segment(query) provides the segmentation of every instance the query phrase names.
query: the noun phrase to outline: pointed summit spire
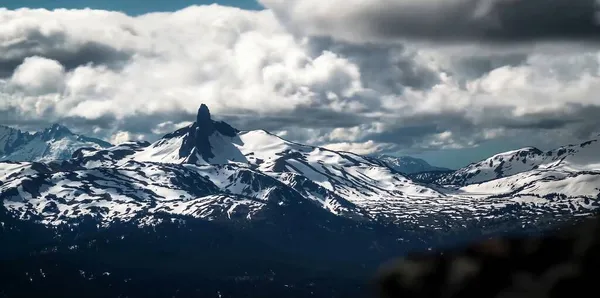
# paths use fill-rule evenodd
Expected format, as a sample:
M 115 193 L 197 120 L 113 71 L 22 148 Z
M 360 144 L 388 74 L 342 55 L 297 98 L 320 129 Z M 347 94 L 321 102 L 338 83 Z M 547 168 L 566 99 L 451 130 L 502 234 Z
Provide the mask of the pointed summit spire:
M 209 122 L 206 120 L 211 120 L 211 117 L 210 112 L 208 106 L 202 103 L 198 110 L 196 121 L 198 123 Z
M 179 149 L 179 158 L 187 158 L 187 162 L 192 163 L 196 163 L 199 157 L 206 162 L 210 162 L 217 154 L 223 153 L 218 151 L 214 152 L 212 150 L 222 150 L 222 148 L 213 148 L 213 144 L 211 144 L 211 137 L 215 136 L 217 144 L 223 143 L 223 137 L 231 138 L 236 137 L 239 131 L 223 121 L 213 121 L 207 104 L 201 104 L 198 110 L 195 122 L 187 129 L 181 146 Z M 243 154 L 242 157 L 237 160 L 243 159 Z M 218 146 L 224 146 L 222 144 Z
M 215 128 L 214 123 L 211 117 L 209 109 L 207 105 L 201 104 L 198 110 L 195 123 L 193 123 L 179 151 L 180 157 L 189 156 L 194 150 L 205 160 L 215 157 L 211 150 L 211 146 L 208 138 L 215 132 Z M 189 161 L 195 162 L 195 156 Z
M 214 123 L 212 119 L 211 118 L 210 112 L 208 106 L 204 104 L 201 104 L 200 109 L 199 107 L 198 111 L 195 124 L 199 133 L 202 135 L 206 136 L 210 136 L 215 130 Z

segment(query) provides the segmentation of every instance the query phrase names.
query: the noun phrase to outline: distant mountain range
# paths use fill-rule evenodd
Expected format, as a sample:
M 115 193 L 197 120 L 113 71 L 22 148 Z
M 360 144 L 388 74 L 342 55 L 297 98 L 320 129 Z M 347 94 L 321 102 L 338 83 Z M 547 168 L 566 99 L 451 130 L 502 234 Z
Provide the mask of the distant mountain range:
M 33 136 L 45 142 L 46 149 L 66 138 L 71 142 L 65 152 L 41 155 L 43 162 L 0 162 L 0 242 L 0 269 L 0 278 L 10 285 L 6 293 L 42 294 L 52 288 L 64 297 L 82 295 L 75 290 L 56 287 L 66 276 L 74 283 L 97 289 L 104 296 L 154 297 L 169 296 L 237 297 L 252 290 L 259 297 L 345 297 L 356 294 L 379 263 L 392 256 L 415 250 L 456 245 L 472 239 L 507 233 L 536 233 L 564 220 L 594 213 L 600 205 L 600 143 L 593 140 L 580 145 L 563 147 L 546 153 L 529 148 L 498 155 L 456 171 L 432 167 L 416 159 L 364 156 L 291 142 L 263 130 L 241 131 L 224 122 L 213 120 L 207 106 L 202 105 L 193 124 L 166 135 L 154 143 L 130 142 L 114 146 L 70 133 L 66 129 L 55 127 Z M 17 131 L 2 143 L 5 156 L 34 156 L 21 154 L 34 137 Z M 64 158 L 69 151 L 72 158 Z
M 447 172 L 451 171 L 451 169 L 440 167 L 433 166 L 426 162 L 425 160 L 408 156 L 401 156 L 397 157 L 388 155 L 377 155 L 374 157 L 384 162 L 389 167 L 399 172 L 406 174 L 413 174 L 425 172 Z
M 0 161 L 40 161 L 40 162 L 71 158 L 74 151 L 82 147 L 89 147 L 98 149 L 111 147 L 113 145 L 99 139 L 87 137 L 72 133 L 69 129 L 61 125 L 55 124 L 50 127 L 38 132 L 32 133 L 19 131 L 20 130 L 0 125 Z
M 26 162 L 46 162 L 56 160 L 63 160 L 70 159 L 76 150 L 87 147 L 97 149 L 113 147 L 113 145 L 103 140 L 73 133 L 65 126 L 59 124 L 55 124 L 39 132 L 30 133 L 13 128 L 0 125 L 0 160 L 9 161 Z M 373 157 L 383 162 L 389 167 L 399 172 L 406 174 L 412 174 L 424 172 L 447 172 L 452 170 L 447 168 L 437 167 L 431 165 L 422 159 L 406 156 L 374 155 Z M 221 125 L 228 125 L 222 122 Z

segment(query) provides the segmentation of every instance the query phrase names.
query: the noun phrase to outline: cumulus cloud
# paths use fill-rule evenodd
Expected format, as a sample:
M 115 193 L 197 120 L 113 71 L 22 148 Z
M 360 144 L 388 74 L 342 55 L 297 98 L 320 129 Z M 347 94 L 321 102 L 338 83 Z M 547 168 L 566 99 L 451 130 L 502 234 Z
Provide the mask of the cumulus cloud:
M 0 7 L 0 77 L 10 75 L 14 69 L 20 65 L 25 58 L 33 56 L 41 56 L 57 61 L 67 69 L 71 69 L 88 64 L 117 66 L 128 59 L 135 53 L 144 49 L 139 44 L 139 39 L 136 32 L 127 24 L 128 17 L 124 14 L 94 10 L 77 11 L 62 9 L 51 11 L 22 9 L 11 11 Z M 109 27 L 105 26 L 111 21 L 118 21 L 117 25 Z
M 134 140 L 134 139 L 129 132 L 123 131 L 119 131 L 117 132 L 111 136 L 110 141 L 111 143 L 117 145 L 126 142 Z
M 63 86 L 65 71 L 64 67 L 58 62 L 54 60 L 36 56 L 25 58 L 22 64 L 16 68 L 10 80 L 10 84 L 15 87 L 23 89 L 26 92 L 32 92 L 33 94 L 40 95 L 60 92 Z
M 500 42 L 523 42 L 557 40 L 598 40 L 600 31 L 597 15 L 599 6 L 596 0 L 393 0 L 374 0 L 370 1 L 354 0 L 333 0 L 325 2 L 318 0 L 258 0 L 266 7 L 273 10 L 282 21 L 296 32 L 318 36 L 332 36 L 340 39 L 356 41 L 377 41 L 395 39 L 405 39 L 452 42 L 471 41 Z
M 354 43 L 329 36 L 315 37 L 298 35 L 289 25 L 295 19 L 286 18 L 273 1 L 266 4 L 273 10 L 249 11 L 218 6 L 195 6 L 171 13 L 155 13 L 134 17 L 115 12 L 88 10 L 0 10 L 0 66 L 7 74 L 0 76 L 0 118 L 3 124 L 32 127 L 58 121 L 115 142 L 142 136 L 150 141 L 192 121 L 199 105 L 207 103 L 215 117 L 229 122 L 240 129 L 266 129 L 292 140 L 363 153 L 408 149 L 425 150 L 472 147 L 484 141 L 509 136 L 532 140 L 534 135 L 546 138 L 548 131 L 565 138 L 586 138 L 598 132 L 600 103 L 596 96 L 600 90 L 600 52 L 592 47 L 548 53 L 533 47 L 494 52 L 468 46 L 453 49 L 426 47 L 416 44 Z M 337 6 L 339 14 L 334 22 L 356 17 L 359 25 L 361 19 L 349 4 L 340 5 L 333 0 L 314 9 L 315 16 L 324 16 Z M 370 4 L 362 2 L 359 8 L 369 11 Z M 309 0 L 300 1 L 311 8 Z

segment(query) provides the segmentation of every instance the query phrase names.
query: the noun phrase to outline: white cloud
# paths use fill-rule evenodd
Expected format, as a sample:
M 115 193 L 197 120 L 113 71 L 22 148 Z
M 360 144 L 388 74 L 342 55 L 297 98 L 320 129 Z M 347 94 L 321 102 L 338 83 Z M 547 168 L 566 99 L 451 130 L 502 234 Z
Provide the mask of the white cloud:
M 118 131 L 112 135 L 109 140 L 111 143 L 117 145 L 125 142 L 134 141 L 140 141 L 144 140 L 145 135 L 135 135 L 130 133 L 126 131 Z
M 167 134 L 192 124 L 193 123 L 189 121 L 177 123 L 173 123 L 172 121 L 168 121 L 159 124 L 153 129 L 150 131 L 154 134 L 158 135 L 162 135 Z
M 46 38 L 59 34 L 65 37 L 65 47 L 75 51 L 76 44 L 96 43 L 115 51 L 131 51 L 134 55 L 120 68 L 114 69 L 101 65 L 81 65 L 68 73 L 65 79 L 66 88 L 63 102 L 57 108 L 61 114 L 94 119 L 109 113 L 120 119 L 137 113 L 152 114 L 158 112 L 183 110 L 192 113 L 202 101 L 206 103 L 216 112 L 234 110 L 250 110 L 265 113 L 288 112 L 299 106 L 305 106 L 330 101 L 338 110 L 349 106 L 343 99 L 360 88 L 360 74 L 355 66 L 333 53 L 326 52 L 314 57 L 307 56 L 305 46 L 283 30 L 269 12 L 249 12 L 216 6 L 189 7 L 173 14 L 151 14 L 135 18 L 116 13 L 89 11 L 65 11 L 21 10 L 17 12 L 3 11 L 6 27 L 15 31 L 30 31 L 35 29 Z M 339 93 L 340 100 L 327 100 L 320 96 L 321 92 Z M 16 39 L 18 35 L 12 31 L 7 38 Z
M 119 144 L 129 141 L 133 140 L 133 139 L 130 134 L 130 133 L 123 131 L 119 131 L 117 132 L 111 136 L 110 141 L 111 143 L 116 145 Z
M 352 152 L 358 154 L 367 155 L 376 153 L 385 150 L 389 150 L 395 147 L 391 144 L 386 144 L 376 143 L 371 140 L 364 142 L 351 142 L 333 143 L 325 145 L 324 148 L 337 151 L 341 151 Z
M 358 45 L 298 35 L 281 21 L 291 21 L 272 0 L 272 10 L 246 11 L 214 5 L 191 7 L 172 13 L 158 13 L 132 17 L 120 13 L 89 10 L 0 10 L 0 114 L 6 123 L 37 123 L 63 119 L 105 134 L 106 138 L 115 141 L 142 135 L 156 137 L 191 121 L 200 103 L 207 103 L 215 117 L 230 121 L 241 129 L 266 128 L 291 139 L 364 153 L 396 147 L 453 148 L 477 145 L 480 141 L 513 134 L 517 131 L 552 130 L 573 132 L 565 135 L 584 138 L 596 129 L 600 123 L 594 111 L 600 111 L 600 54 L 593 47 L 549 54 L 534 47 L 503 54 L 484 51 L 472 58 L 473 48 L 463 51 L 406 44 L 372 44 Z M 289 17 L 304 18 L 302 13 L 310 11 L 318 18 L 328 15 L 334 7 L 342 20 L 351 19 L 366 3 L 355 6 L 299 0 L 299 13 Z
M 52 93 L 58 93 L 62 90 L 64 81 L 65 71 L 64 67 L 58 61 L 37 56 L 33 56 L 25 59 L 22 64 L 17 67 L 10 80 L 10 84 L 16 87 L 21 88 L 26 92 L 30 92 L 35 95 L 42 95 Z

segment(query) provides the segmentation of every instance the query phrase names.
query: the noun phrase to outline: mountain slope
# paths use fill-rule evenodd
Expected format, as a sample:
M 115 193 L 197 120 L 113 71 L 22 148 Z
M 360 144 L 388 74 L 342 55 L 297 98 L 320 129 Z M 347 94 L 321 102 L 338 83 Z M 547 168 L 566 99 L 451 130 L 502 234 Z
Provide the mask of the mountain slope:
M 32 134 L 23 132 L 9 127 L 0 126 L 0 160 L 17 161 L 37 161 L 41 162 L 48 161 L 69 159 L 76 150 L 83 147 L 100 148 L 106 148 L 112 146 L 110 143 L 97 139 L 75 134 L 65 127 L 57 124 L 54 125 L 41 131 Z
M 466 185 L 480 183 L 513 175 L 539 169 L 551 169 L 575 172 L 580 171 L 587 171 L 600 170 L 600 142 L 597 140 L 591 140 L 581 144 L 564 146 L 550 151 L 544 152 L 536 148 L 530 147 L 498 154 L 476 163 L 471 164 L 452 173 L 439 178 L 436 182 L 440 184 L 453 185 Z
M 5 156 L 15 151 L 15 149 L 32 140 L 33 138 L 32 134 L 22 132 L 19 130 L 5 126 L 0 126 L 0 156 Z
M 374 157 L 384 162 L 388 166 L 393 169 L 399 172 L 407 174 L 412 174 L 426 172 L 447 172 L 452 170 L 446 168 L 433 166 L 426 162 L 425 160 L 408 156 L 402 156 L 398 157 L 386 155 L 379 155 Z

